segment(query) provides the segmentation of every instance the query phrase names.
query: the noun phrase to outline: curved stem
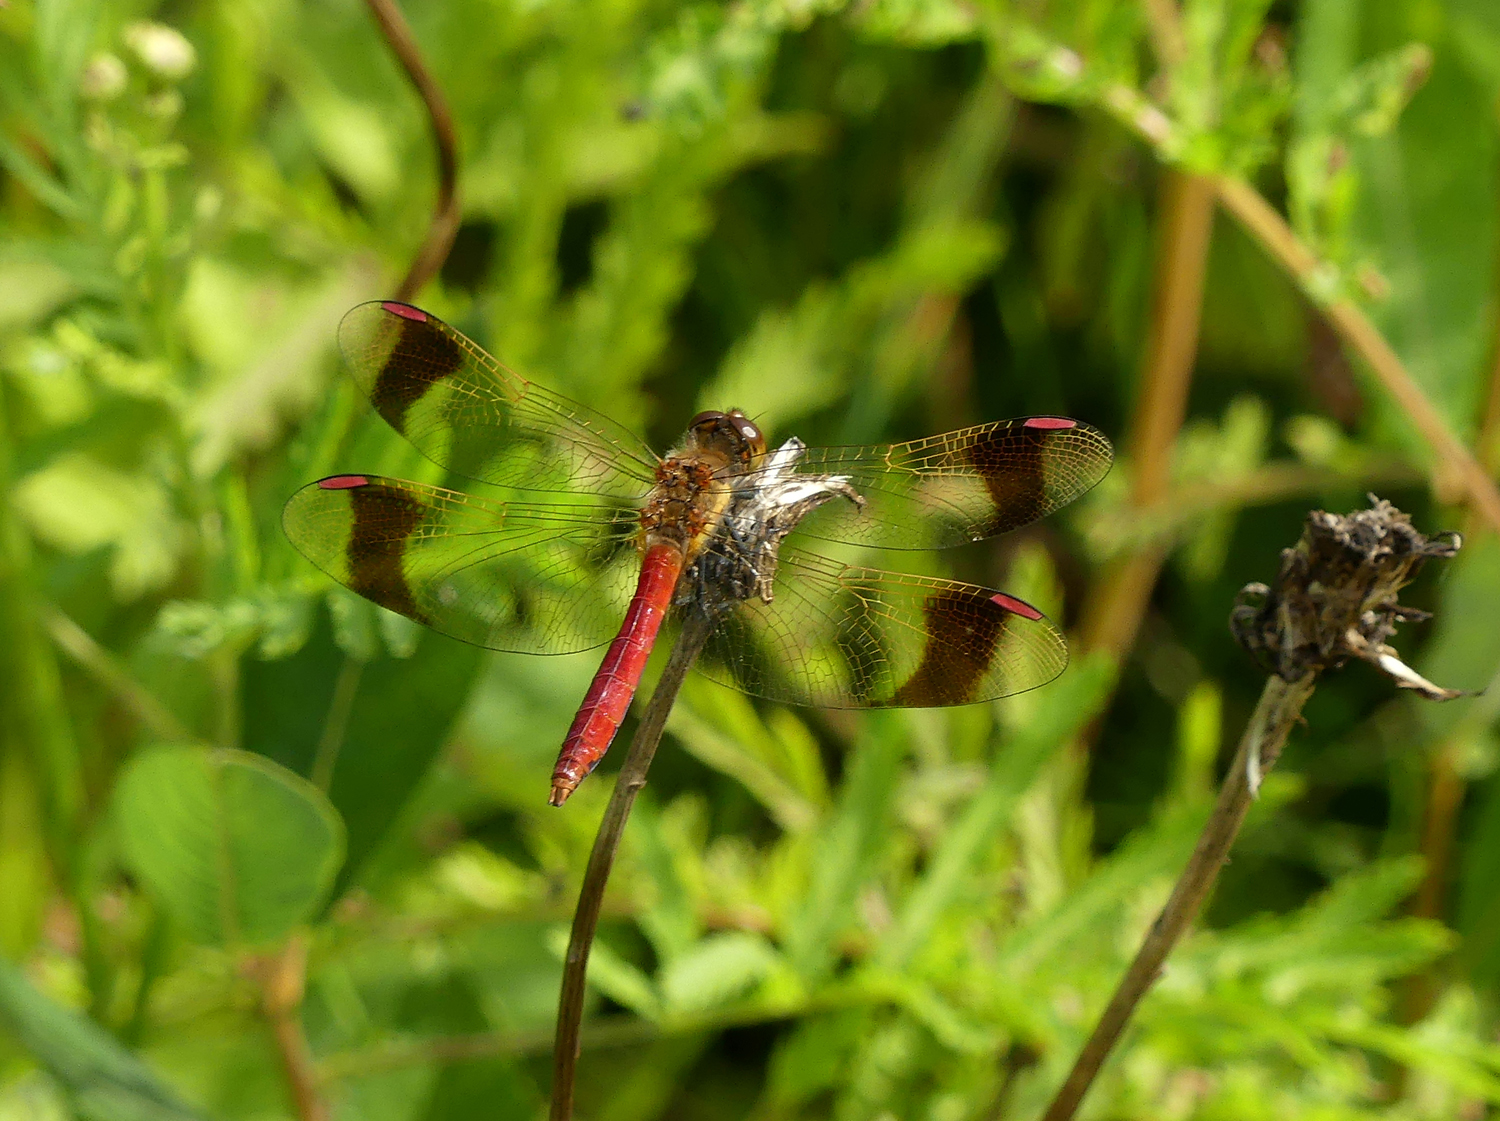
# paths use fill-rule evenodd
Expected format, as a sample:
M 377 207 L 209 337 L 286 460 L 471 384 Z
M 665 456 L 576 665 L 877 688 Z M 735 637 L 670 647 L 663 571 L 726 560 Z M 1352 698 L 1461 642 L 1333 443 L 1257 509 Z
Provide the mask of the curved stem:
M 1244 732 L 1214 808 L 1199 837 L 1198 843 L 1163 909 L 1147 935 L 1066 1080 L 1044 1116 L 1044 1121 L 1070 1121 L 1140 1001 L 1160 974 L 1164 959 L 1186 932 L 1208 896 L 1255 796 L 1250 777 L 1252 760 L 1262 774 L 1271 769 L 1316 682 L 1316 674 L 1311 674 L 1292 684 L 1272 674 Z
M 349 655 L 345 655 L 333 689 L 322 733 L 314 755 L 309 777 L 317 788 L 327 794 L 330 789 L 335 769 L 344 742 L 365 663 L 361 660 Z
M 289 937 L 282 951 L 264 963 L 263 990 L 263 1012 L 270 1025 L 298 1121 L 329 1121 L 332 1113 L 321 1092 L 316 1070 L 300 1018 L 300 1009 L 306 977 L 308 943 L 305 931 L 297 931 Z
M 440 270 L 456 235 L 460 213 L 457 185 L 456 143 L 451 113 L 443 95 L 426 68 L 414 37 L 394 0 L 366 0 L 383 35 L 416 88 L 432 123 L 438 162 L 438 198 L 426 236 L 394 296 L 409 301 Z M 294 935 L 273 962 L 265 984 L 264 1005 L 299 1121 L 327 1121 L 331 1113 L 321 1094 L 311 1054 L 299 1015 L 306 975 L 307 940 L 301 933 Z M 360 664 L 346 659 L 331 701 L 329 716 L 314 764 L 314 780 L 325 791 L 330 783 L 359 677 Z
M 1408 371 L 1399 356 L 1361 308 L 1346 297 L 1338 297 L 1322 303 L 1325 316 L 1344 341 L 1357 353 L 1441 460 L 1445 461 L 1466 491 L 1470 504 L 1494 528 L 1500 531 L 1500 490 L 1473 452 L 1455 434 L 1446 419 Z M 1322 266 L 1316 255 L 1299 239 L 1279 213 L 1249 183 L 1223 175 L 1214 181 L 1220 204 L 1309 292 Z
M 1214 214 L 1213 182 L 1201 176 L 1164 168 L 1159 194 L 1159 245 L 1153 283 L 1153 307 L 1143 366 L 1143 381 L 1129 423 L 1131 506 L 1142 509 L 1160 501 L 1169 493 L 1173 450 L 1185 417 L 1197 350 L 1203 297 Z M 1084 648 L 1123 657 L 1133 645 L 1167 553 L 1161 545 L 1148 545 L 1113 563 L 1091 593 L 1082 626 Z
M 567 1121 L 571 1118 L 586 981 L 587 964 L 611 867 L 635 799 L 643 785 L 666 721 L 686 673 L 700 653 L 712 629 L 712 621 L 699 609 L 690 611 L 629 748 L 595 839 L 580 890 L 563 971 L 553 1058 L 553 1085 L 550 1121 Z
M 39 607 L 40 618 L 56 646 L 112 694 L 151 735 L 166 742 L 192 743 L 196 738 L 163 703 L 130 676 L 110 652 L 101 646 L 77 623 L 54 605 Z
M 367 4 L 383 35 L 418 92 L 428 113 L 434 135 L 438 165 L 438 196 L 427 234 L 406 275 L 395 292 L 395 298 L 408 302 L 439 272 L 450 251 L 460 221 L 460 205 L 457 187 L 456 139 L 451 113 L 445 98 L 424 64 L 419 47 L 394 0 L 367 0 Z
M 1299 285 L 1308 298 L 1321 307 L 1329 323 L 1352 352 L 1359 356 L 1382 386 L 1407 415 L 1418 432 L 1461 483 L 1474 510 L 1496 529 L 1500 531 L 1500 489 L 1477 457 L 1454 432 L 1450 424 L 1406 368 L 1399 355 L 1361 308 L 1345 296 L 1328 297 L 1319 291 L 1319 278 L 1336 271 L 1296 234 L 1279 212 L 1250 183 L 1232 175 L 1217 175 L 1211 181 L 1219 203 Z M 1172 120 L 1140 92 L 1119 83 L 1104 90 L 1102 105 L 1113 117 L 1151 146 L 1161 159 L 1168 159 L 1178 139 Z M 1152 2 L 1153 13 L 1170 17 L 1174 10 L 1171 5 Z

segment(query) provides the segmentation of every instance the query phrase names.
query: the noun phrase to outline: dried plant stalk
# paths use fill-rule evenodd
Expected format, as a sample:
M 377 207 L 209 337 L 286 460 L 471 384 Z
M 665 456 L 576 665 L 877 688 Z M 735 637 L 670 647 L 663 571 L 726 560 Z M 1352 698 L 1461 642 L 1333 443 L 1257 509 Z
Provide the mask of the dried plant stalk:
M 1397 596 L 1429 557 L 1453 557 L 1462 542 L 1455 533 L 1426 538 L 1390 503 L 1372 499 L 1372 508 L 1343 517 L 1316 510 L 1308 516 L 1298 545 L 1283 551 L 1276 583 L 1247 585 L 1231 615 L 1231 631 L 1271 673 L 1192 856 L 1066 1079 L 1046 1112 L 1044 1121 L 1067 1121 L 1072 1118 L 1139 1003 L 1159 975 L 1165 959 L 1201 910 L 1267 771 L 1274 765 L 1320 674 L 1356 657 L 1370 662 L 1400 685 L 1439 701 L 1462 694 L 1432 684 L 1410 669 L 1387 643 L 1399 622 L 1426 618 L 1426 614 L 1400 605 Z

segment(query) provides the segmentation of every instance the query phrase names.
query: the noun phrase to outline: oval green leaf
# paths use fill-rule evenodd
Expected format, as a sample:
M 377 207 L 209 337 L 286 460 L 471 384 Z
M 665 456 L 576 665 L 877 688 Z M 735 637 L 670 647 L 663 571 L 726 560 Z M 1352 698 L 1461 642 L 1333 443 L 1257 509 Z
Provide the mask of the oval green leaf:
M 261 943 L 278 939 L 312 916 L 325 899 L 345 856 L 345 835 L 342 820 L 324 794 L 306 780 L 260 756 L 240 751 L 177 746 L 151 749 L 131 760 L 115 791 L 114 812 L 124 860 L 191 939 L 208 944 Z

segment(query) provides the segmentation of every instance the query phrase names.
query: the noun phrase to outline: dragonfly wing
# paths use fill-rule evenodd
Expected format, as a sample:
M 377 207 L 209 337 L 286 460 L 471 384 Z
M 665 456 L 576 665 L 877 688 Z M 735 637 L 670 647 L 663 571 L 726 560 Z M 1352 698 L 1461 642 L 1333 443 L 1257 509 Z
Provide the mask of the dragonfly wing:
M 497 650 L 544 654 L 576 652 L 604 644 L 619 627 L 640 567 L 634 544 L 638 526 L 636 510 L 599 504 L 555 505 L 486 502 L 454 491 L 374 475 L 343 475 L 325 479 L 296 491 L 284 508 L 283 526 L 294 547 L 334 580 L 378 604 L 457 639 Z
M 984 701 L 1038 687 L 1059 675 L 1068 663 L 1065 639 L 1041 613 L 1014 597 L 975 585 L 845 564 L 816 554 L 801 552 L 782 556 L 771 604 L 754 597 L 737 605 L 715 631 L 700 666 L 708 676 L 749 693 L 777 701 L 834 708 L 935 707 Z
M 983 425 L 900 444 L 865 447 L 818 447 L 809 449 L 798 468 L 803 472 L 845 475 L 866 501 L 862 511 L 847 503 L 829 503 L 807 515 L 798 532 L 817 538 L 885 548 L 916 549 L 942 548 L 990 537 L 1036 521 L 1084 494 L 1106 475 L 1112 463 L 1112 445 L 1102 433 L 1086 424 L 1061 417 L 1029 417 Z
M 656 456 L 625 428 L 606 417 L 509 371 L 465 336 L 426 312 L 391 300 L 360 304 L 346 315 L 340 327 L 340 344 L 355 380 L 383 418 L 431 460 L 462 475 L 508 487 L 638 498 L 653 483 Z

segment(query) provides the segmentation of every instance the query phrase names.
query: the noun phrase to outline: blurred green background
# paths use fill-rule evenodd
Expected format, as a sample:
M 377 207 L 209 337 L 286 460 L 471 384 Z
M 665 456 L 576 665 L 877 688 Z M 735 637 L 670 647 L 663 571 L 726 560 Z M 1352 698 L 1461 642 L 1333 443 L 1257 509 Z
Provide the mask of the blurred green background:
M 515 368 L 668 444 L 698 408 L 736 406 L 809 443 L 903 439 L 1022 413 L 1069 413 L 1111 434 L 1121 458 L 1099 491 L 1048 522 L 951 556 L 904 558 L 1027 596 L 1075 632 L 1073 667 L 1056 685 L 991 706 L 855 716 L 783 709 L 690 680 L 628 832 L 596 946 L 578 1102 L 586 1119 L 982 1119 L 1035 1117 L 1059 1082 L 1182 864 L 1263 678 L 1225 628 L 1238 587 L 1270 576 L 1309 508 L 1354 509 L 1374 489 L 1433 530 L 1469 530 L 1466 550 L 1411 590 L 1436 622 L 1405 628 L 1400 648 L 1441 685 L 1483 690 L 1500 668 L 1500 548 L 1443 466 L 1317 308 L 1361 304 L 1463 441 L 1499 461 L 1500 6 L 1486 0 L 743 0 L 410 0 L 405 12 L 458 121 L 464 222 L 441 276 L 416 297 Z M 10 0 L 0 11 L 0 1119 L 316 1118 L 398 1121 L 538 1117 L 545 1111 L 552 1016 L 572 901 L 619 751 L 561 812 L 544 805 L 552 757 L 598 659 L 495 656 L 424 632 L 328 584 L 282 538 L 278 512 L 294 488 L 339 469 L 436 479 L 429 465 L 372 416 L 339 367 L 334 330 L 348 306 L 391 293 L 424 235 L 437 182 L 426 114 L 362 5 L 352 0 Z M 1485 1118 L 1500 1110 L 1500 795 L 1493 695 L 1424 706 L 1357 665 L 1327 678 L 1254 810 L 1200 932 L 1181 947 L 1084 1109 L 1092 1118 Z M 1249 178 L 1321 263 L 1294 279 L 1222 209 L 1212 225 L 1195 350 L 1196 286 L 1165 302 L 1152 293 L 1194 271 L 1171 218 L 1218 173 Z M 1162 333 L 1187 343 L 1186 422 L 1150 403 Z

